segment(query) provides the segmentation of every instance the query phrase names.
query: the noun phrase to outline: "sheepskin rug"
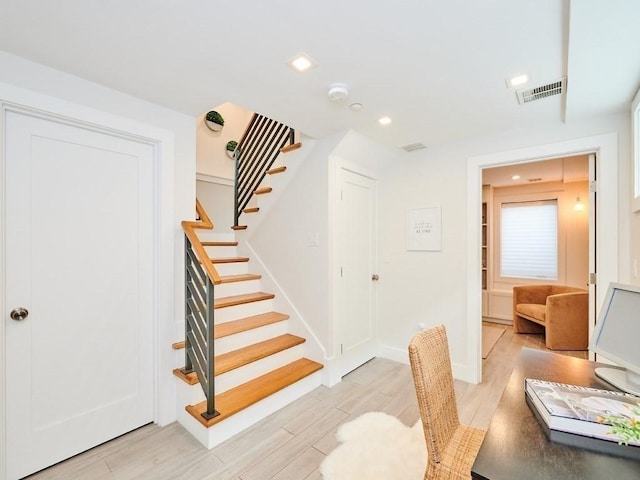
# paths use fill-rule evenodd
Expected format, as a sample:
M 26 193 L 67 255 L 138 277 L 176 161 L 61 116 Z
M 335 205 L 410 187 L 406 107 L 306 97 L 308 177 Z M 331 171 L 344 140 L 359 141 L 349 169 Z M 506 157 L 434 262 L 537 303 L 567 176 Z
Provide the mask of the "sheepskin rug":
M 420 420 L 412 427 L 408 427 L 397 418 L 381 412 L 368 412 L 341 426 L 335 436 L 341 444 L 325 458 L 319 468 L 324 480 L 422 480 L 426 469 L 427 453 L 422 425 Z

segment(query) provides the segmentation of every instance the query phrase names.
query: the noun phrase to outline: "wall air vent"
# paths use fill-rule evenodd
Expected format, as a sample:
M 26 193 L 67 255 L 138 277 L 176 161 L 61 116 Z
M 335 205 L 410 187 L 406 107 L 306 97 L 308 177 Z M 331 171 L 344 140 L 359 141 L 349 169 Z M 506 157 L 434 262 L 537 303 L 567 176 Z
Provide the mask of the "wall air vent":
M 530 178 L 529 177 L 528 182 L 538 182 L 542 181 L 542 178 L 541 177 L 538 177 L 534 178 Z
M 403 149 L 408 152 L 412 152 L 418 150 L 425 149 L 426 147 L 427 146 L 422 143 L 411 143 L 413 144 L 408 144 L 401 147 Z
M 556 95 L 562 94 L 566 92 L 566 85 L 567 79 L 564 77 L 559 80 L 548 84 L 528 89 L 517 90 L 516 95 L 519 103 L 522 104 Z

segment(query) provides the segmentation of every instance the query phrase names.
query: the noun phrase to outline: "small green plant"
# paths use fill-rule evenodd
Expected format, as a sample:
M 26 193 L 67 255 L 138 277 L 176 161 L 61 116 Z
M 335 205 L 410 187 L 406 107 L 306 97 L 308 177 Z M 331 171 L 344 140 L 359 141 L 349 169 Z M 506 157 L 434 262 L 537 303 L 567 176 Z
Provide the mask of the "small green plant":
M 232 141 L 227 142 L 226 146 L 226 150 L 229 151 L 233 151 L 237 148 L 238 142 L 234 140 L 230 140 Z
M 618 438 L 618 444 L 628 445 L 631 441 L 640 442 L 640 408 L 633 408 L 627 407 L 630 411 L 630 415 L 618 415 L 606 416 L 597 420 L 601 423 L 608 424 L 612 427 L 608 433 Z
M 224 119 L 221 114 L 220 114 L 216 111 L 209 111 L 206 115 L 206 120 L 210 122 L 211 122 L 224 126 Z

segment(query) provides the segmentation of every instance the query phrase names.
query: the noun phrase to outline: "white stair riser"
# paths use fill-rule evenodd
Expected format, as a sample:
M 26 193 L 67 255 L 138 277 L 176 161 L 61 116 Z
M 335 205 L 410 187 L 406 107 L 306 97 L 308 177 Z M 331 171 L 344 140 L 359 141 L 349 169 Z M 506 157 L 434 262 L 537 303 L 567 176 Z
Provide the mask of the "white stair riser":
M 260 279 L 252 280 L 219 284 L 214 286 L 214 298 L 219 298 L 250 293 L 260 291 Z
M 216 394 L 220 394 L 230 389 L 252 380 L 295 361 L 304 356 L 304 343 L 269 356 L 215 377 Z
M 284 407 L 321 385 L 321 377 L 320 372 L 315 372 L 292 385 L 260 401 L 210 428 L 206 428 L 183 409 L 178 410 L 178 422 L 196 438 L 206 448 L 211 449 Z
M 273 311 L 273 300 L 264 300 L 260 301 L 227 307 L 214 309 L 214 323 L 216 324 L 265 313 Z
M 231 242 L 235 241 L 235 233 L 225 233 L 215 232 L 211 230 L 203 229 L 197 229 L 196 232 L 198 238 L 202 241 Z
M 301 344 L 235 369 L 215 377 L 215 394 L 217 395 L 270 372 L 278 368 L 282 367 L 299 359 L 304 356 L 304 344 Z M 189 385 L 182 381 L 179 382 L 187 386 L 191 391 L 186 394 L 191 402 L 183 405 L 198 403 L 205 400 L 204 393 L 200 384 Z
M 218 274 L 222 276 L 231 275 L 244 274 L 249 272 L 249 262 L 235 262 L 231 263 L 226 263 L 214 264 L 214 267 Z
M 215 354 L 218 355 L 225 353 L 288 333 L 287 329 L 288 325 L 286 320 L 279 322 L 267 325 L 244 332 L 217 339 L 215 342 Z
M 204 246 L 205 250 L 210 258 L 218 258 L 237 257 L 237 247 L 233 246 Z

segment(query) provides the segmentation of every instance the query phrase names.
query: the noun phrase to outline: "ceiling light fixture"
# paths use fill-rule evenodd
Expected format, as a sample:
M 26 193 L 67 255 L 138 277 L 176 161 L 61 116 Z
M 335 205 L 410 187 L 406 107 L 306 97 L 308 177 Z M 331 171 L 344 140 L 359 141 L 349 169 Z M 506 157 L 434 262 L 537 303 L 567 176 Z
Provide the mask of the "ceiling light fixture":
M 357 102 L 356 103 L 352 103 L 349 107 L 352 111 L 360 111 L 363 107 L 363 105 L 361 103 Z
M 378 122 L 379 124 L 384 126 L 388 125 L 392 122 L 391 118 L 387 116 L 384 116 L 380 118 L 379 117 Z
M 512 176 L 512 180 L 519 180 L 521 178 L 520 175 L 515 174 L 515 175 Z
M 290 67 L 299 72 L 305 72 L 311 69 L 317 65 L 317 64 L 310 56 L 305 53 L 300 53 L 292 58 L 287 62 Z
M 579 194 L 576 198 L 576 202 L 573 208 L 576 211 L 583 211 L 585 210 L 585 206 L 583 202 L 581 200 Z

